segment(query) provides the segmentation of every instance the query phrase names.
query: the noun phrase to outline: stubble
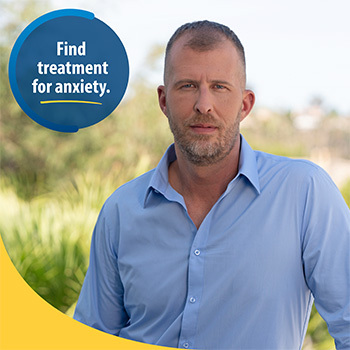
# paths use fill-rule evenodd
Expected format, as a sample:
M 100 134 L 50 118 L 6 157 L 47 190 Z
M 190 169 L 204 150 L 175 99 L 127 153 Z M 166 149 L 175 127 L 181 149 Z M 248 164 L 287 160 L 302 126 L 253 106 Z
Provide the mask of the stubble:
M 239 136 L 239 127 L 241 110 L 238 114 L 235 118 L 233 123 L 227 126 L 226 125 L 209 114 L 197 114 L 186 121 L 183 125 L 179 125 L 174 119 L 172 115 L 168 116 L 169 125 L 174 137 L 175 142 L 188 161 L 198 166 L 206 166 L 214 164 L 222 160 L 231 152 L 235 145 Z M 190 126 L 198 123 L 207 123 L 217 127 L 216 135 L 196 134 L 191 131 Z

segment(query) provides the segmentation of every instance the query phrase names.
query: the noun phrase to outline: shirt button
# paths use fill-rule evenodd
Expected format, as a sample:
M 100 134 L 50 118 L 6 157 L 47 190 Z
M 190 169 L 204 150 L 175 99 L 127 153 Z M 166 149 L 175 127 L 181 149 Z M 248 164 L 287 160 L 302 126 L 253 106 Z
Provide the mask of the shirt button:
M 201 252 L 199 251 L 201 250 L 196 249 L 194 252 L 195 255 L 198 256 L 199 256 Z
M 190 303 L 195 303 L 196 301 L 197 300 L 193 297 L 192 297 L 189 299 Z
M 185 342 L 184 344 L 183 342 L 183 347 L 187 349 L 188 347 L 189 349 L 189 343 Z

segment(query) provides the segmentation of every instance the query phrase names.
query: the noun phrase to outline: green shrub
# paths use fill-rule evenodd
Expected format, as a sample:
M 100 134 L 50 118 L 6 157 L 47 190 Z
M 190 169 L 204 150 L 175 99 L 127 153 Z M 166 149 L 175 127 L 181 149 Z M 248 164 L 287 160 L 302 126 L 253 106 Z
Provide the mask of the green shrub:
M 18 198 L 12 189 L 1 187 L 0 192 L 0 209 L 2 214 L 0 222 L 0 232 L 6 248 L 13 263 L 26 282 L 42 297 L 56 308 L 64 312 L 76 301 L 87 269 L 91 234 L 103 201 L 111 193 L 111 186 L 102 186 L 96 183 L 102 179 L 92 181 L 91 177 L 83 177 L 74 185 L 69 183 L 55 193 L 39 197 L 27 202 Z

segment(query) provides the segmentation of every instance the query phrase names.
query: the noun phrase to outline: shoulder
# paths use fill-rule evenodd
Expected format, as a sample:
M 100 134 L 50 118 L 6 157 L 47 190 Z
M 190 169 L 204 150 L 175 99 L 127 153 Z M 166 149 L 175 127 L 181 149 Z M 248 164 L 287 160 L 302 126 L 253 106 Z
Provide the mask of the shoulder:
M 322 174 L 328 176 L 326 172 L 318 165 L 311 161 L 304 159 L 291 158 L 283 156 L 280 156 L 259 151 L 254 151 L 256 156 L 258 170 L 264 171 L 268 171 L 270 169 L 279 169 L 287 171 L 299 172 L 303 174 L 314 175 Z
M 259 151 L 254 151 L 256 156 L 257 166 L 259 176 L 262 181 L 271 181 L 273 178 L 281 183 L 287 183 L 291 185 L 298 185 L 299 189 L 300 186 L 305 187 L 315 186 L 321 188 L 336 188 L 336 187 L 332 180 L 325 170 L 313 162 L 305 159 L 297 159 L 281 156 L 271 154 Z
M 146 191 L 149 186 L 152 177 L 155 171 L 155 169 L 153 169 L 127 182 L 121 186 L 117 189 L 115 191 L 111 196 L 112 198 L 117 197 L 128 195 L 132 193 L 134 194 L 140 192 Z
M 143 204 L 144 199 L 148 189 L 152 177 L 154 173 L 155 169 L 152 169 L 144 174 L 124 184 L 115 190 L 107 199 L 104 204 L 103 209 L 106 213 L 110 212 L 111 210 L 114 211 L 120 207 L 136 207 Z
M 304 159 L 299 159 L 276 155 L 260 151 L 254 151 L 255 153 L 258 165 L 268 167 L 272 167 L 277 166 L 285 168 L 291 168 L 289 169 L 295 168 L 300 170 L 304 169 L 310 171 L 317 171 L 321 170 L 322 171 L 320 167 L 316 164 L 311 161 Z

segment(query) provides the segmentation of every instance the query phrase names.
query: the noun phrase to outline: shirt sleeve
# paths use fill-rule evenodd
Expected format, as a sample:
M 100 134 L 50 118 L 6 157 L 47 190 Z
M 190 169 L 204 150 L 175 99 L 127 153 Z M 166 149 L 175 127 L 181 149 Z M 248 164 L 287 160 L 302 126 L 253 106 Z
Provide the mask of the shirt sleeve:
M 74 319 L 97 329 L 112 334 L 119 335 L 120 330 L 128 323 L 128 316 L 123 305 L 123 301 L 124 289 L 119 275 L 116 242 L 118 233 L 117 216 L 117 210 L 107 214 L 106 204 L 102 209 L 93 232 L 91 244 L 89 265 L 75 311 L 74 315 Z
M 315 167 L 313 174 L 310 178 L 306 199 L 303 224 L 303 261 L 306 281 L 315 299 L 315 305 L 319 313 L 327 323 L 329 332 L 334 339 L 337 349 L 350 349 L 350 212 L 341 194 L 328 175 L 321 169 Z

